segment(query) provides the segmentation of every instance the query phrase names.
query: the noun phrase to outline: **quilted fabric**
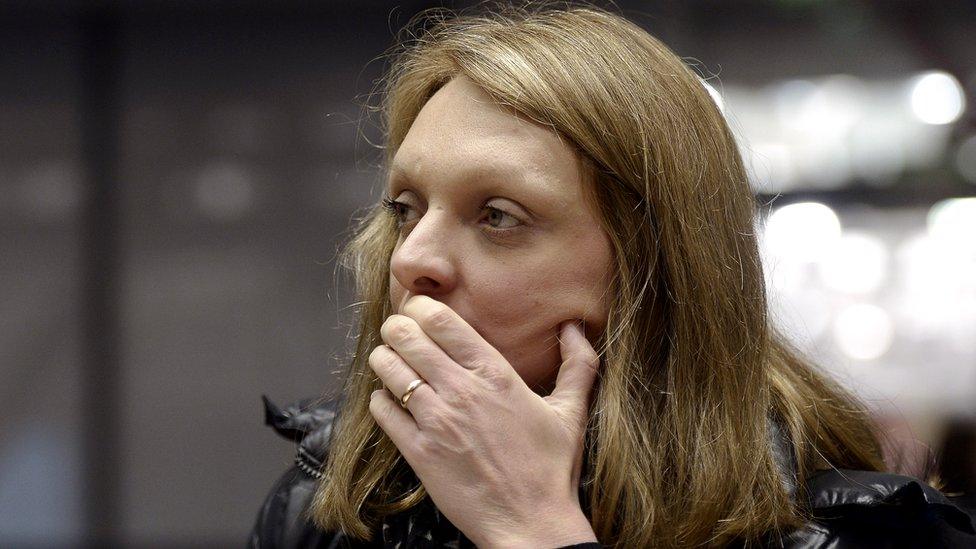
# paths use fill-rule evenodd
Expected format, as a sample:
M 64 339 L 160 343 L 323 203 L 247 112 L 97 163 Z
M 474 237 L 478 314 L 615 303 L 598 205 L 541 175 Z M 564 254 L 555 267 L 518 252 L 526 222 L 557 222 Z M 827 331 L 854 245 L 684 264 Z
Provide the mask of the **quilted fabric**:
M 955 505 L 941 492 L 912 477 L 880 472 L 834 469 L 819 472 L 806 480 L 807 507 L 811 519 L 805 526 L 785 536 L 767 540 L 770 547 L 828 549 L 926 547 L 976 548 L 976 532 L 969 514 Z M 265 420 L 279 435 L 297 444 L 296 464 L 280 478 L 263 504 L 249 541 L 251 548 L 454 548 L 458 549 L 474 547 L 428 500 L 404 513 L 388 517 L 371 542 L 354 541 L 339 533 L 323 532 L 315 528 L 306 516 L 325 455 L 338 403 L 305 400 L 280 409 L 265 397 Z M 784 432 L 773 422 L 769 423 L 769 438 L 787 489 L 793 495 L 796 491 L 795 465 Z M 572 549 L 595 549 L 600 544 L 580 544 Z

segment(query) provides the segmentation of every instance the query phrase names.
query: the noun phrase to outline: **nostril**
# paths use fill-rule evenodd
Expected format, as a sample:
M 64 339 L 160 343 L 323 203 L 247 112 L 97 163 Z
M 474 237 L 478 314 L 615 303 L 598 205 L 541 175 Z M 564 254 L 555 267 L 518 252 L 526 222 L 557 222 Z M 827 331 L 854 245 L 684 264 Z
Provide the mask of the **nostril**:
M 440 285 L 440 283 L 429 277 L 423 276 L 416 279 L 414 283 L 418 289 L 430 290 L 431 289 L 437 289 Z

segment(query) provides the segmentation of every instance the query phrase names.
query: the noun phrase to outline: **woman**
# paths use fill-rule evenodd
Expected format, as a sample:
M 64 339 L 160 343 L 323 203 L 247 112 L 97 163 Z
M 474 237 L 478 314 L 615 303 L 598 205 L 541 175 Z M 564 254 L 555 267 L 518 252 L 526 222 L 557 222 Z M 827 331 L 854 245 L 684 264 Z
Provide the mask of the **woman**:
M 659 41 L 621 17 L 597 9 L 532 7 L 457 17 L 434 11 L 395 57 L 384 94 L 388 181 L 384 201 L 367 216 L 347 252 L 362 301 L 359 339 L 340 403 L 283 412 L 269 405 L 269 422 L 285 435 L 301 440 L 298 468 L 285 475 L 264 505 L 251 539 L 254 546 L 377 546 L 619 547 L 857 544 L 945 539 L 973 541 L 970 519 L 935 490 L 909 478 L 886 474 L 878 440 L 861 406 L 799 356 L 770 325 L 754 226 L 756 207 L 733 137 L 699 78 Z

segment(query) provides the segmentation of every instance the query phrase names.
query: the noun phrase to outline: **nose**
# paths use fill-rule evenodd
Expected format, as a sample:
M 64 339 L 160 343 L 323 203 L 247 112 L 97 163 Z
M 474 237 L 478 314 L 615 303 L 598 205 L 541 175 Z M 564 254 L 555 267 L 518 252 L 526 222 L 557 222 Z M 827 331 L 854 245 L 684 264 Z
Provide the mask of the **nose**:
M 455 259 L 448 216 L 442 211 L 428 211 L 416 224 L 393 252 L 390 264 L 391 273 L 401 285 L 412 294 L 422 294 L 436 297 L 449 293 L 456 285 L 457 273 L 455 267 Z

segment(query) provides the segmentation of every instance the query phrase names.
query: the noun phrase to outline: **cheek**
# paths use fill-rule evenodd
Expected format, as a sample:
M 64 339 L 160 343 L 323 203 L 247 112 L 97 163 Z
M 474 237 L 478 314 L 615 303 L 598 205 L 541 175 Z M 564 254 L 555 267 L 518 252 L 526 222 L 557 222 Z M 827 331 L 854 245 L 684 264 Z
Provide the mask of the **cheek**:
M 483 278 L 473 281 L 469 275 L 461 295 L 457 295 L 455 310 L 473 326 L 485 340 L 499 351 L 527 383 L 531 384 L 544 376 L 544 371 L 559 359 L 557 349 L 555 355 L 545 349 L 553 345 L 556 332 L 550 314 L 552 307 L 538 290 L 535 282 L 523 276 L 497 276 L 482 270 Z
M 606 308 L 605 304 L 607 272 L 606 268 L 582 269 L 570 266 L 563 260 L 557 265 L 548 263 L 504 277 L 497 277 L 469 287 L 471 291 L 467 300 L 473 322 L 485 339 L 500 351 L 530 386 L 548 384 L 555 378 L 561 358 L 557 337 L 560 324 L 564 321 L 582 317 L 588 325 L 588 333 L 600 333 L 606 324 Z
M 556 297 L 559 292 L 545 277 L 535 276 L 533 270 L 512 269 L 503 271 L 497 270 L 493 272 L 481 271 L 479 280 L 471 280 L 466 293 L 474 315 L 489 328 L 517 330 L 522 326 L 535 326 L 543 319 L 556 312 L 553 308 L 559 301 Z

